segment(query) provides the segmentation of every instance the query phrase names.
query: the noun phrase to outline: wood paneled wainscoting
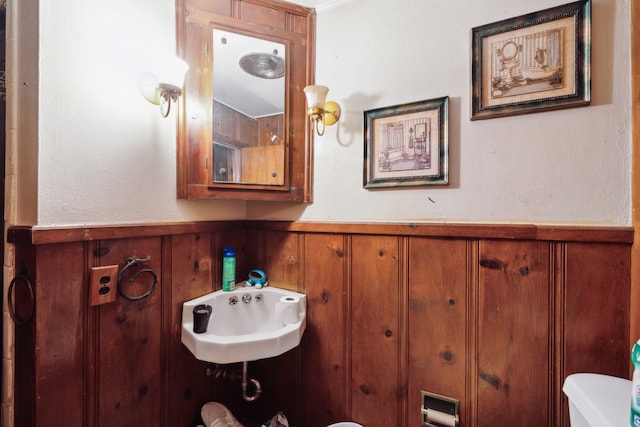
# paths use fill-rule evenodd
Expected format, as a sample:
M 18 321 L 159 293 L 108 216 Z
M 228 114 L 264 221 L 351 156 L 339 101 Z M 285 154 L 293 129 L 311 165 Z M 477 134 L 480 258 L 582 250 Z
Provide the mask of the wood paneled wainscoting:
M 16 324 L 15 362 L 16 426 L 196 426 L 201 405 L 213 399 L 224 403 L 250 425 L 264 421 L 281 409 L 294 427 L 322 427 L 339 420 L 354 420 L 368 427 L 420 427 L 420 394 L 422 390 L 460 399 L 460 426 L 568 426 L 568 413 L 561 387 L 566 375 L 576 372 L 598 372 L 628 378 L 630 346 L 630 257 L 633 234 L 632 228 L 561 227 L 517 225 L 345 224 L 293 222 L 206 222 L 113 227 L 36 229 L 15 227 L 9 230 L 9 239 L 16 247 L 16 270 L 25 275 L 14 287 L 15 313 L 25 324 Z M 263 391 L 257 402 L 243 402 L 234 364 L 220 376 L 213 365 L 197 361 L 180 342 L 181 303 L 220 287 L 220 265 L 223 246 L 236 247 L 239 277 L 256 267 L 266 270 L 270 284 L 306 293 L 308 300 L 307 328 L 301 346 L 276 358 L 249 363 L 250 375 L 260 379 Z M 89 280 L 92 266 L 123 265 L 132 256 L 151 259 L 144 265 L 157 273 L 158 285 L 150 297 L 133 302 L 118 296 L 115 302 L 97 306 L 89 305 Z M 33 286 L 33 300 L 28 290 L 27 281 Z

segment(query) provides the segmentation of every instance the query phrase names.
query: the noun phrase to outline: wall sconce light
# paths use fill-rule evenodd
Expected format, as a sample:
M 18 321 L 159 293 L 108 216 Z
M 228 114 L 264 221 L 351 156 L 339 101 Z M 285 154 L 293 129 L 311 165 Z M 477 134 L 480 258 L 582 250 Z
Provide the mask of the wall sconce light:
M 181 96 L 185 75 L 189 68 L 188 64 L 182 59 L 176 57 L 170 59 L 159 65 L 160 69 L 157 74 L 151 73 L 146 73 L 141 76 L 139 80 L 139 88 L 143 96 L 150 102 L 156 105 L 160 105 L 160 109 L 162 116 L 166 118 L 169 114 L 171 109 L 171 104 L 177 102 L 179 96 Z
M 311 85 L 304 88 L 304 92 L 306 96 L 307 104 L 307 113 L 314 129 L 319 136 L 323 136 L 326 127 L 334 124 L 339 120 L 341 111 L 339 104 L 333 101 L 326 101 L 326 97 L 329 90 L 326 86 L 315 85 Z M 322 123 L 321 129 L 320 122 Z

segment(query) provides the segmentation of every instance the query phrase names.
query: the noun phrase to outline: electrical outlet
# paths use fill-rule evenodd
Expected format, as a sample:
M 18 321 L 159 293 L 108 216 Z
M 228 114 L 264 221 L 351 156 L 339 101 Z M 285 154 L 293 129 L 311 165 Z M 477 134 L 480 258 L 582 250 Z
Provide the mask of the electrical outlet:
M 113 302 L 116 300 L 117 288 L 117 278 L 119 270 L 119 265 L 111 265 L 107 266 L 91 267 L 90 292 L 90 307 Z

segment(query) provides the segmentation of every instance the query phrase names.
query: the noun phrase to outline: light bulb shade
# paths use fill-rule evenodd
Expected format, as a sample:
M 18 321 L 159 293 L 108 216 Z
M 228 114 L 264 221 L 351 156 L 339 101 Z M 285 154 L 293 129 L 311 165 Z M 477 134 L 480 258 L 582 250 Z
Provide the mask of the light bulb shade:
M 163 60 L 155 71 L 157 74 L 158 82 L 182 88 L 186 74 L 190 66 L 185 61 L 178 57 L 171 57 Z
M 141 92 L 146 99 L 153 104 L 160 105 L 160 110 L 163 117 L 167 117 L 170 111 L 172 102 L 176 104 L 178 97 L 182 95 L 182 90 L 186 73 L 190 66 L 183 60 L 176 56 L 167 56 L 159 54 L 152 57 L 152 60 L 154 73 L 149 72 L 140 76 L 138 84 Z
M 304 92 L 306 97 L 308 110 L 323 110 L 326 99 L 329 89 L 328 87 L 319 85 L 311 85 L 304 88 Z M 323 111 L 319 111 L 320 113 Z

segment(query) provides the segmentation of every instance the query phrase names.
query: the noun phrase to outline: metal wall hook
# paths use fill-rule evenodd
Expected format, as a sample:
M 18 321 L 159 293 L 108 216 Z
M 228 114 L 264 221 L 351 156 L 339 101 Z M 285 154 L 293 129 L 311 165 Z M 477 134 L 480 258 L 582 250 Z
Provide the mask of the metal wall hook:
M 26 270 L 22 269 L 20 273 L 14 277 L 10 283 L 8 290 L 8 306 L 11 317 L 18 325 L 24 325 L 30 322 L 33 318 L 35 311 L 35 297 L 33 287 L 26 274 Z M 31 302 L 31 308 L 28 315 L 23 318 L 19 317 L 16 312 L 14 307 L 13 296 L 15 285 L 21 281 L 26 284 Z
M 151 260 L 151 256 L 148 256 L 144 258 L 132 257 L 128 258 L 123 269 L 123 270 L 133 265 L 141 264 L 147 262 Z
M 151 269 L 146 268 L 138 270 L 134 275 L 126 279 L 126 283 L 134 283 L 141 274 L 146 273 L 151 275 L 153 279 L 152 285 L 142 294 L 135 296 L 130 295 L 123 290 L 122 281 L 123 276 L 126 270 L 134 266 L 150 261 L 151 257 L 147 256 L 146 258 L 131 257 L 127 259 L 124 267 L 119 271 L 117 285 L 119 294 L 124 298 L 131 301 L 135 301 L 143 299 L 149 296 L 156 288 L 158 281 L 157 274 Z

